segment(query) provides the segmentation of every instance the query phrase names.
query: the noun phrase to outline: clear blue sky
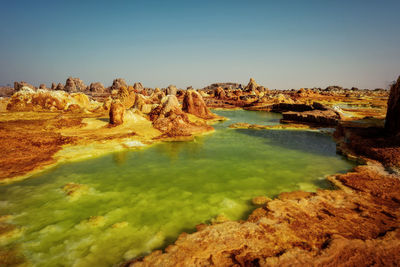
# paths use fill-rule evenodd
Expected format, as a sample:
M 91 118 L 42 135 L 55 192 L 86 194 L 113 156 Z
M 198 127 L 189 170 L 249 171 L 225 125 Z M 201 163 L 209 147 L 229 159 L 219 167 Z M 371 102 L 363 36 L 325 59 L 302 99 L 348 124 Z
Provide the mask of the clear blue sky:
M 40 83 L 64 82 L 68 76 L 79 77 L 87 84 L 97 80 L 109 86 L 114 78 L 123 76 L 130 84 L 139 81 L 148 87 L 164 87 L 169 85 L 202 87 L 211 83 L 229 81 L 247 83 L 250 77 L 254 77 L 257 82 L 267 87 L 281 89 L 332 85 L 336 84 L 348 87 L 370 88 L 385 87 L 400 74 L 400 1 L 341 0 L 289 1 L 203 1 L 197 0 L 173 1 L 12 1 L 1 0 L 0 49 L 0 85 L 22 80 L 36 85 Z

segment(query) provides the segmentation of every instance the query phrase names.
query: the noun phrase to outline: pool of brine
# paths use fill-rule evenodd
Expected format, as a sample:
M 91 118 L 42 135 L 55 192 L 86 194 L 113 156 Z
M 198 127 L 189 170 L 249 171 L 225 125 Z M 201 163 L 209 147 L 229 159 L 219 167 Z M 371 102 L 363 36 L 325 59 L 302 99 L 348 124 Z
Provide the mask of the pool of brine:
M 353 165 L 337 154 L 335 144 L 330 136 L 318 132 L 304 131 L 229 129 L 229 124 L 237 122 L 245 122 L 269 125 L 278 124 L 281 115 L 272 113 L 236 110 L 215 112 L 231 120 L 214 125 L 216 131 L 189 142 L 173 142 L 158 144 L 142 150 L 121 152 L 83 161 L 63 164 L 29 179 L 0 187 L 0 215 L 13 214 L 12 223 L 22 228 L 22 234 L 2 247 L 16 248 L 23 254 L 26 261 L 35 266 L 109 266 L 150 252 L 155 249 L 164 247 L 174 241 L 182 231 L 192 232 L 198 223 L 208 223 L 219 214 L 233 220 L 244 219 L 255 207 L 250 203 L 253 197 L 263 195 L 273 197 L 284 191 L 302 190 L 311 191 L 329 186 L 324 179 L 326 175 L 349 170 Z M 62 188 L 69 183 L 83 184 L 85 189 L 81 197 L 68 198 Z

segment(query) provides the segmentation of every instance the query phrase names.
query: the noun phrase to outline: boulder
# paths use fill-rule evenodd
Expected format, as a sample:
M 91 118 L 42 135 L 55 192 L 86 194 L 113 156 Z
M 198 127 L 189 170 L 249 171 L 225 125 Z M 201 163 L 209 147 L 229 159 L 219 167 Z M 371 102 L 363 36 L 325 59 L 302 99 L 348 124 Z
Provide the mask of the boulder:
M 177 87 L 173 85 L 169 85 L 167 89 L 166 90 L 166 94 L 169 95 L 176 95 L 177 93 Z
M 51 90 L 56 90 L 57 86 L 57 84 L 53 82 L 51 86 Z
M 119 125 L 123 123 L 124 114 L 125 112 L 125 108 L 123 104 L 118 100 L 114 100 L 111 104 L 109 114 L 109 122 L 110 124 L 115 126 Z
M 214 116 L 212 112 L 208 109 L 205 103 L 201 94 L 194 90 L 191 90 L 191 89 L 186 91 L 183 101 L 182 106 L 182 110 L 186 112 L 194 115 L 201 118 L 208 119 L 213 118 Z
M 391 86 L 390 93 L 388 101 L 386 118 L 385 123 L 385 129 L 388 133 L 392 135 L 396 135 L 400 134 L 400 75 L 399 77 L 396 83 L 395 83 Z
M 99 82 L 94 82 L 96 83 L 91 83 L 89 87 L 89 91 L 91 92 L 98 93 L 103 93 L 105 92 L 105 88 L 103 84 Z
M 39 87 L 39 89 L 47 89 L 45 84 L 40 84 Z

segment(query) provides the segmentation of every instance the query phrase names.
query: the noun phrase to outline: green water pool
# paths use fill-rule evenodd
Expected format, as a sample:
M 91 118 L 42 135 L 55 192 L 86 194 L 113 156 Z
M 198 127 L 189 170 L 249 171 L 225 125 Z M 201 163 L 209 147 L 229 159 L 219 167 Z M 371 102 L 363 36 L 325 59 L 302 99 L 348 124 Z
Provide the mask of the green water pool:
M 324 179 L 325 175 L 348 170 L 354 166 L 336 153 L 336 146 L 330 136 L 318 132 L 300 131 L 231 129 L 227 127 L 232 123 L 243 122 L 268 125 L 279 124 L 280 114 L 237 110 L 215 112 L 231 120 L 214 125 L 216 132 L 197 138 L 190 142 L 175 142 L 158 144 L 142 150 L 121 152 L 79 162 L 66 163 L 27 180 L 0 187 L 0 215 L 10 214 L 14 216 L 11 222 L 23 229 L 22 234 L 10 242 L 0 244 L 4 248 L 17 248 L 32 266 L 110 266 L 163 247 L 173 242 L 182 231 L 192 232 L 197 224 L 207 222 L 219 215 L 224 215 L 232 220 L 243 219 L 255 208 L 251 203 L 252 197 L 262 195 L 273 197 L 284 191 L 303 190 L 310 191 L 330 186 Z M 67 197 L 62 187 L 70 182 L 85 185 L 85 193 L 76 198 Z

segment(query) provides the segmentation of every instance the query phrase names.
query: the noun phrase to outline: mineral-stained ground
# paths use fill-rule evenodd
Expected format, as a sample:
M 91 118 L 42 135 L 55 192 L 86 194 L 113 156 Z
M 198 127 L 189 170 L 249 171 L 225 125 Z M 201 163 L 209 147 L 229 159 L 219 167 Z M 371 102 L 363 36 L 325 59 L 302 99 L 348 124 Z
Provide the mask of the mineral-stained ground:
M 245 221 L 219 221 L 211 225 L 197 225 L 197 232 L 190 234 L 182 233 L 173 245 L 168 246 L 164 251 L 158 250 L 143 258 L 134 259 L 124 264 L 135 266 L 288 266 L 396 266 L 400 265 L 400 106 L 400 78 L 392 87 L 390 92 L 381 89 L 373 90 L 344 89 L 335 86 L 324 89 L 304 89 L 287 91 L 271 90 L 257 84 L 252 78 L 246 87 L 233 83 L 215 84 L 200 90 L 180 90 L 173 86 L 163 89 L 144 88 L 139 82 L 129 87 L 123 79 L 116 79 L 108 89 L 96 83 L 87 88 L 78 78 L 69 78 L 65 86 L 61 84 L 51 89 L 37 89 L 26 83 L 16 83 L 13 95 L 0 99 L 0 181 L 7 182 L 28 177 L 33 173 L 65 160 L 143 146 L 162 141 L 175 140 L 187 140 L 198 134 L 213 131 L 212 122 L 224 119 L 210 112 L 209 108 L 239 108 L 283 113 L 282 125 L 272 127 L 265 127 L 243 123 L 230 126 L 265 131 L 275 128 L 291 130 L 309 128 L 336 127 L 334 137 L 338 145 L 338 152 L 361 164 L 347 174 L 332 174 L 328 179 L 336 186 L 336 190 L 321 190 L 311 193 L 301 191 L 281 193 L 275 200 L 256 198 L 254 202 L 260 205 Z M 16 264 L 21 260 L 15 251 L 1 251 L 0 264 Z M 0 238 L 6 238 L 16 233 L 12 225 L 0 218 Z

